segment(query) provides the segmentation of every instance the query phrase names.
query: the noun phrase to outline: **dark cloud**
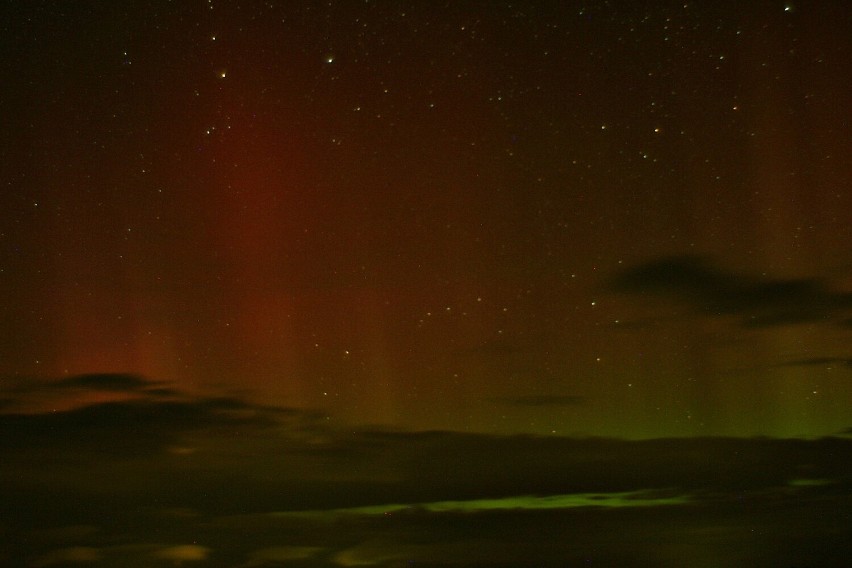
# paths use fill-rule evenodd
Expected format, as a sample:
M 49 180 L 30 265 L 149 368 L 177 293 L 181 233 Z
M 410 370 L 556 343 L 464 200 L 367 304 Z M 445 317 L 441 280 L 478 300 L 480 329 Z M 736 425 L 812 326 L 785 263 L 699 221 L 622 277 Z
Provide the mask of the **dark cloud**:
M 168 388 L 158 387 L 156 388 L 147 388 L 145 391 L 146 394 L 150 396 L 167 397 L 180 397 L 180 391 L 176 389 Z
M 581 396 L 571 395 L 527 395 L 529 396 L 506 397 L 495 398 L 494 401 L 501 404 L 520 407 L 537 407 L 560 406 L 573 406 L 581 404 L 585 402 L 585 398 Z
M 120 392 L 129 392 L 142 390 L 157 384 L 137 375 L 129 374 L 112 373 L 110 374 L 88 374 L 78 375 L 63 379 L 51 384 L 51 388 L 62 389 L 67 388 L 72 389 L 76 388 Z
M 111 400 L 116 401 L 132 399 L 174 399 L 181 398 L 181 393 L 175 389 L 166 387 L 162 381 L 152 381 L 140 375 L 125 373 L 91 373 L 58 378 L 50 378 L 27 376 L 2 377 L 2 386 L 0 394 L 0 413 L 9 414 L 17 413 L 30 414 L 37 414 L 47 410 L 67 409 L 91 404 L 93 400 L 104 401 Z
M 142 454 L 161 450 L 173 444 L 184 434 L 219 427 L 268 427 L 274 424 L 283 411 L 250 405 L 239 400 L 226 398 L 205 398 L 169 401 L 144 398 L 89 405 L 61 412 L 0 414 L 0 448 L 5 449 L 35 447 L 44 449 L 58 446 L 67 451 L 89 451 L 112 454 Z
M 628 269 L 617 275 L 608 282 L 608 288 L 617 292 L 641 295 L 651 295 L 682 302 L 707 315 L 738 315 L 742 325 L 748 327 L 766 327 L 832 320 L 852 308 L 852 294 L 831 291 L 825 282 L 817 279 L 801 279 L 779 280 L 732 273 L 715 266 L 705 258 L 693 256 L 663 258 Z

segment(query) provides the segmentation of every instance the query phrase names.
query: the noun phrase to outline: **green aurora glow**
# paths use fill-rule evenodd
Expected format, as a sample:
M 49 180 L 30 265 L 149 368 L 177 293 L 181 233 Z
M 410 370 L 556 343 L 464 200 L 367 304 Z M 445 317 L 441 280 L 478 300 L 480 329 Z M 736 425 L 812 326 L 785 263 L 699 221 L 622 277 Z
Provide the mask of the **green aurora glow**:
M 422 512 L 439 513 L 470 513 L 490 511 L 562 509 L 585 507 L 615 508 L 630 507 L 650 507 L 685 504 L 690 500 L 684 496 L 656 496 L 659 492 L 635 491 L 631 492 L 597 493 L 581 493 L 541 496 L 527 495 L 490 499 L 453 500 L 408 504 L 387 504 L 325 510 L 311 510 L 273 513 L 274 516 L 303 517 L 332 520 L 342 516 L 367 516 Z

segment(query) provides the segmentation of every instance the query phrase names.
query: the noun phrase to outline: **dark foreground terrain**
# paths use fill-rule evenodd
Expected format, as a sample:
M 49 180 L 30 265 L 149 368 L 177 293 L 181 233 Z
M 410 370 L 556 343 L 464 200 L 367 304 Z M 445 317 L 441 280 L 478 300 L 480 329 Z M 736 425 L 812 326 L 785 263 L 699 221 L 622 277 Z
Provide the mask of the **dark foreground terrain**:
M 408 566 L 848 567 L 852 552 L 852 443 L 845 435 L 811 440 L 751 438 L 686 438 L 637 441 L 429 432 L 382 432 L 329 427 L 323 417 L 300 411 L 258 407 L 237 400 L 180 397 L 168 392 L 146 392 L 143 397 L 56 411 L 0 414 L 0 564 L 11 566 Z

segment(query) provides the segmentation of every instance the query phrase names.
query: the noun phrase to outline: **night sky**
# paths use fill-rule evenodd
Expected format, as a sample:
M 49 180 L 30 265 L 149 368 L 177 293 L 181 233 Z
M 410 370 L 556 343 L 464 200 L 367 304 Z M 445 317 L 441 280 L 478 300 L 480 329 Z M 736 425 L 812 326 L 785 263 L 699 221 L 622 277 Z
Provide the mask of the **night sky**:
M 104 566 L 176 565 L 192 561 L 212 566 L 529 566 L 564 566 L 567 561 L 605 566 L 842 566 L 849 557 L 852 379 L 852 12 L 844 0 L 724 2 L 494 1 L 39 1 L 3 3 L 0 20 L 0 504 L 0 564 L 41 566 L 93 563 Z
M 852 161 L 850 157 L 852 15 L 843 2 L 645 3 L 363 2 L 289 3 L 211 2 L 33 2 L 3 9 L 2 167 L 0 371 L 6 382 L 50 380 L 87 373 L 133 373 L 192 392 L 227 394 L 276 406 L 317 409 L 337 421 L 419 429 L 607 435 L 631 438 L 666 435 L 823 435 L 852 423 L 849 340 L 852 317 Z

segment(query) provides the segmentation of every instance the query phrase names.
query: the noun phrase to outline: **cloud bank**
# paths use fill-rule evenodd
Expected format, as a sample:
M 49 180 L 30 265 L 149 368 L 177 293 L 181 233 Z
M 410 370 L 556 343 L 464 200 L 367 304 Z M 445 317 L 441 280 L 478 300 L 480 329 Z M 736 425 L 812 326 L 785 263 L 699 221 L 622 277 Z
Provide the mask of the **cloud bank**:
M 818 322 L 831 322 L 841 325 L 844 317 L 852 310 L 852 293 L 833 291 L 825 280 L 813 279 L 791 279 L 785 280 L 739 274 L 717 267 L 705 258 L 694 256 L 679 256 L 658 259 L 624 270 L 608 281 L 607 286 L 610 290 L 640 297 L 653 296 L 685 304 L 704 315 L 730 315 L 738 317 L 741 325 L 747 327 L 766 327 Z

